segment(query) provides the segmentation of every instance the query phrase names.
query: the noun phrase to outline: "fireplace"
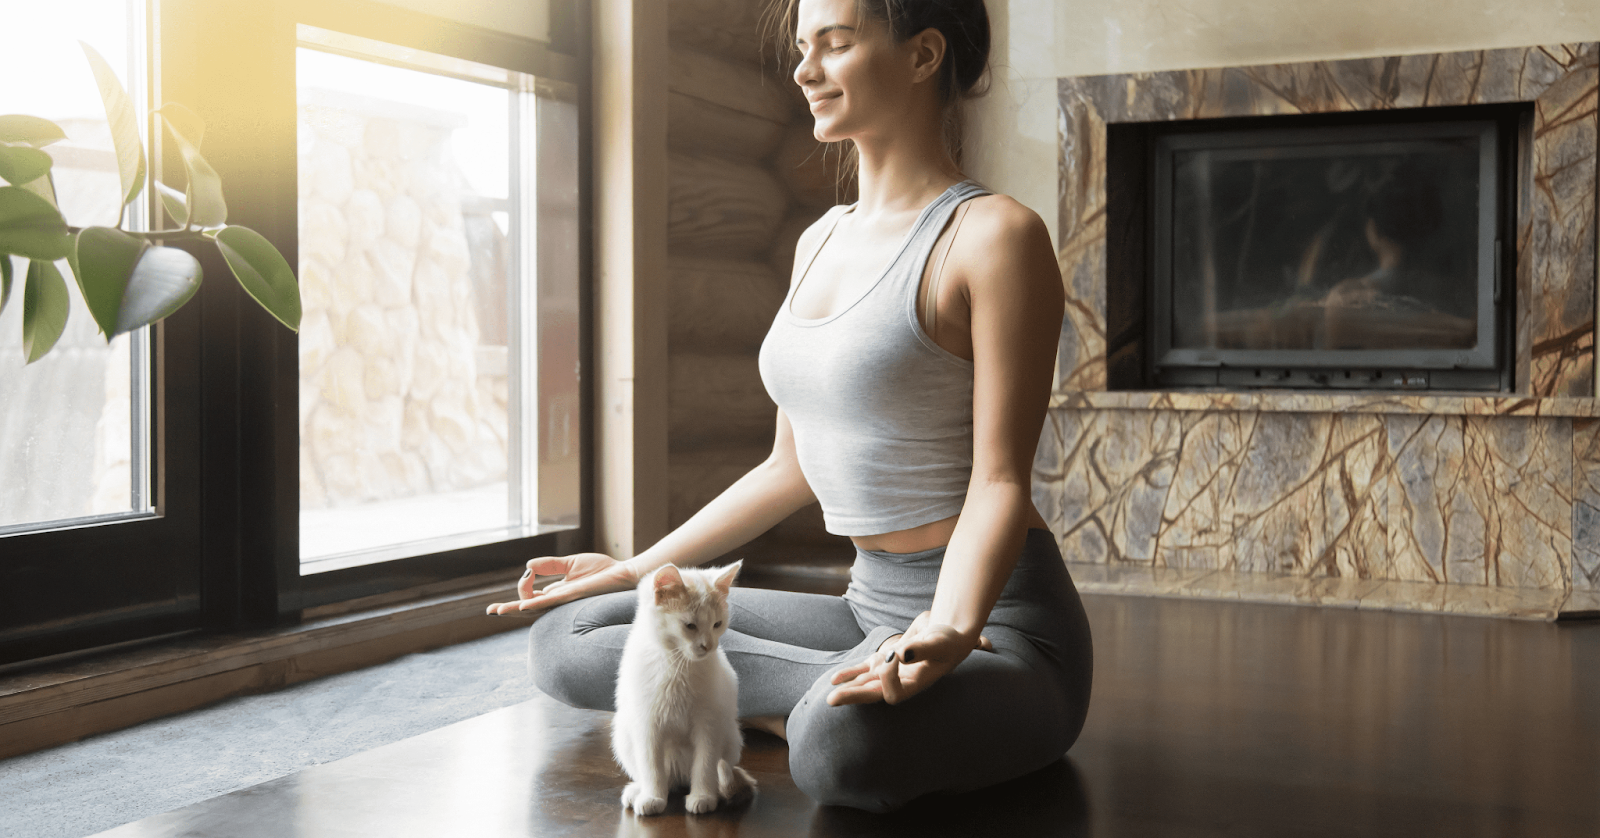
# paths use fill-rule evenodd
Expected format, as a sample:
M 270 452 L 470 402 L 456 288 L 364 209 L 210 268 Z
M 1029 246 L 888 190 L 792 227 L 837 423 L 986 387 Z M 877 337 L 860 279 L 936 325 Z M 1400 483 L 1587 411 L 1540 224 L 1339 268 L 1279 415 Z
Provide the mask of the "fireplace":
M 1531 121 L 1526 105 L 1510 105 L 1135 123 L 1108 126 L 1108 214 L 1142 230 L 1139 289 L 1131 281 L 1107 289 L 1108 296 L 1143 297 L 1137 328 L 1121 336 L 1123 355 L 1137 356 L 1133 387 L 1511 391 L 1514 253 L 1517 152 L 1521 133 Z

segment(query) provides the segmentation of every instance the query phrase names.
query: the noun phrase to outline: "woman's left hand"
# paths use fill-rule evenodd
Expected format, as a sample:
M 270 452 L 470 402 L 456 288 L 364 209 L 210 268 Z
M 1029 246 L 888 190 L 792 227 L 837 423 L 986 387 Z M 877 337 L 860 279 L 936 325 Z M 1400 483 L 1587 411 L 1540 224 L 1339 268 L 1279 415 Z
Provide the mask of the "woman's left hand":
M 826 701 L 833 706 L 881 701 L 896 705 L 926 689 L 954 668 L 975 649 L 992 650 L 992 643 L 980 635 L 975 642 L 950 625 L 931 623 L 930 612 L 922 612 L 904 634 L 890 640 L 864 661 L 836 672 L 830 682 L 838 687 L 829 693 Z

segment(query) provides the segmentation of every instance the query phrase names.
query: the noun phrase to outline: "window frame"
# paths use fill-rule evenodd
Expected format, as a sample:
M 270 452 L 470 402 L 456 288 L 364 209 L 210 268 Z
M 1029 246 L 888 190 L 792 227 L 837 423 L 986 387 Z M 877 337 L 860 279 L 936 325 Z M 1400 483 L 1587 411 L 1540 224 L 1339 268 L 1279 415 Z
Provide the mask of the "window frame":
M 227 313 L 236 324 L 237 394 L 237 534 L 238 576 L 231 586 L 238 592 L 231 624 L 295 623 L 303 609 L 503 569 L 509 586 L 529 557 L 580 552 L 592 542 L 592 467 L 588 375 L 581 375 L 580 450 L 582 498 L 578 528 L 302 576 L 299 543 L 298 341 L 295 336 L 258 308 L 235 283 L 217 283 L 228 287 Z M 230 190 L 230 205 L 241 209 L 229 219 L 253 227 L 276 243 L 292 265 L 298 263 L 298 245 L 295 51 L 301 24 L 574 83 L 579 96 L 580 370 L 589 370 L 588 346 L 591 261 L 589 257 L 589 90 L 586 56 L 557 54 L 549 45 L 364 0 L 296 0 L 273 7 L 269 65 L 273 84 L 270 129 L 273 159 L 291 161 L 265 189 L 277 199 L 262 203 L 274 211 L 247 215 L 235 183 L 248 183 L 248 173 L 231 175 L 213 160 Z M 227 537 L 228 509 L 206 514 L 208 532 L 218 539 Z M 234 14 L 233 4 L 213 4 L 212 14 Z M 587 44 L 581 35 L 566 42 Z M 226 603 L 227 590 L 215 592 Z

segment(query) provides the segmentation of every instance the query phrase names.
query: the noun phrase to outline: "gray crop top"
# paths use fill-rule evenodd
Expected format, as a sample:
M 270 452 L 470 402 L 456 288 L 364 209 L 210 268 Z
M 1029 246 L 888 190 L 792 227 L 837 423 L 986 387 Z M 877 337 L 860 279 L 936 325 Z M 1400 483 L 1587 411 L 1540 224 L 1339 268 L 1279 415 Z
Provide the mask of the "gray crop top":
M 798 282 L 793 284 L 759 351 L 760 372 L 767 391 L 791 422 L 799 465 L 822 506 L 827 530 L 836 535 L 865 536 L 906 529 L 956 515 L 963 506 L 972 468 L 973 364 L 934 344 L 919 323 L 917 312 L 919 283 L 934 245 L 959 203 L 990 192 L 969 180 L 950 187 L 922 211 L 895 258 L 857 299 L 830 318 L 800 319 L 790 309 Z M 836 206 L 816 223 L 829 233 L 851 206 Z

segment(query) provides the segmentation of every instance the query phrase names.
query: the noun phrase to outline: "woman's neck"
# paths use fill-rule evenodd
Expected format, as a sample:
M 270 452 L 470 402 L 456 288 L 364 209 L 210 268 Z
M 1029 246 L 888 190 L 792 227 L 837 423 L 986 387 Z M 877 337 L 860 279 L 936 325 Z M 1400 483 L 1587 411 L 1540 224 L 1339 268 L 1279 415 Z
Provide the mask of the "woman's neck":
M 885 212 L 919 211 L 935 196 L 965 178 L 944 146 L 939 126 L 905 126 L 888 136 L 857 139 L 858 169 L 857 175 L 858 197 L 856 212 L 870 217 Z

